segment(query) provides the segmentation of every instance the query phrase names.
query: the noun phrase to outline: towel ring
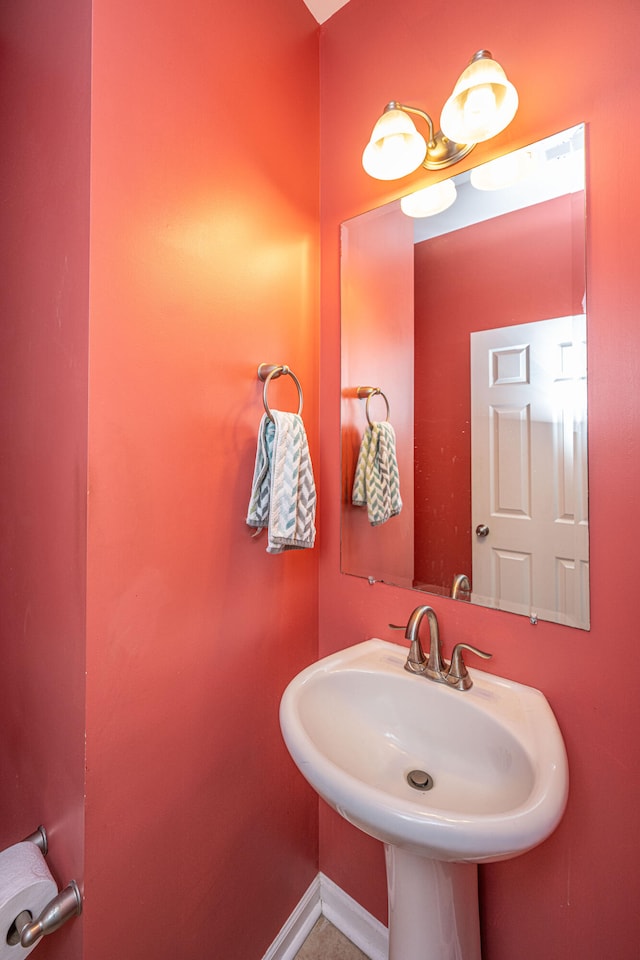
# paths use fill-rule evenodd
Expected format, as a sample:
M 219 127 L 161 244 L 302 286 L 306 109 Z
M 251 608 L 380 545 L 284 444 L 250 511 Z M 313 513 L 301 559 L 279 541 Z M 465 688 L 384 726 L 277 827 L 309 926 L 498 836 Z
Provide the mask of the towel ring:
M 268 403 L 268 391 L 269 385 L 272 379 L 276 379 L 282 375 L 289 375 L 293 380 L 296 386 L 298 392 L 299 404 L 297 414 L 300 415 L 303 408 L 303 396 L 301 384 L 296 376 L 290 368 L 286 365 L 282 365 L 262 363 L 258 367 L 257 373 L 260 380 L 264 381 L 263 400 L 265 411 L 268 417 L 273 421 L 273 416 Z
M 384 393 L 377 387 L 363 386 L 359 386 L 356 390 L 357 397 L 361 399 L 366 399 L 365 411 L 368 423 L 371 427 L 373 423 L 370 417 L 369 407 L 369 403 L 372 398 L 377 395 L 381 396 L 385 403 L 386 407 L 386 413 L 385 422 L 389 422 L 390 408 L 389 401 Z

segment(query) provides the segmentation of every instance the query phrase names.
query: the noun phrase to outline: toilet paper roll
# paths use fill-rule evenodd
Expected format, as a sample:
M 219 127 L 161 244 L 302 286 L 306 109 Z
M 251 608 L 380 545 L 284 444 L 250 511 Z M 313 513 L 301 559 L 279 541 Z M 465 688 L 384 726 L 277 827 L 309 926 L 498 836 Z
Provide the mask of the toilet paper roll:
M 22 947 L 15 929 L 15 920 L 21 912 L 28 911 L 35 920 L 48 902 L 57 895 L 58 889 L 39 848 L 33 842 L 20 842 L 0 852 L 0 960 L 14 960 L 25 957 L 36 947 L 42 938 L 26 949 Z

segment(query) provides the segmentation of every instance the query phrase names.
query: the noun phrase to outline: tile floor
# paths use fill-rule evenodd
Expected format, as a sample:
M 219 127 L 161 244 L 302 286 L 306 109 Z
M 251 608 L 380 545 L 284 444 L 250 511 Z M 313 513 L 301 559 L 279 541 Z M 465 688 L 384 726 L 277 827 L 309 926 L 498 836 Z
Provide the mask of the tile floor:
M 322 915 L 312 929 L 303 945 L 296 955 L 295 960 L 368 960 L 367 956 L 355 946 Z

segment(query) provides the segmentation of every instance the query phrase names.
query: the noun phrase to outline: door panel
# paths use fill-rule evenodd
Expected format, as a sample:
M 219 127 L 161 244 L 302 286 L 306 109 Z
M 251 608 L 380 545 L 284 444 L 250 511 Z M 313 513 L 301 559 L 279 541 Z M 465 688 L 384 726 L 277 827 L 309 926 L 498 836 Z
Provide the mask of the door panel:
M 550 319 L 471 334 L 472 406 L 472 530 L 482 523 L 490 528 L 486 537 L 474 536 L 472 589 L 474 601 L 499 608 L 585 627 L 589 627 L 586 404 L 586 318 L 582 315 Z

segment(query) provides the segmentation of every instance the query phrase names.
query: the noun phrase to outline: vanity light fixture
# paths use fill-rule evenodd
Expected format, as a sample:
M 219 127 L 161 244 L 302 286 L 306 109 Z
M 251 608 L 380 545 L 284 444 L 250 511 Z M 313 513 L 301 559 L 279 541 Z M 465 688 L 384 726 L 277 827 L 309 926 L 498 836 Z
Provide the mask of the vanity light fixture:
M 370 140 L 363 153 L 362 161 L 365 171 L 375 179 L 392 180 L 408 175 L 422 165 L 428 169 L 440 169 L 456 163 L 465 157 L 477 143 L 490 139 L 506 128 L 515 115 L 518 105 L 517 91 L 507 78 L 504 71 L 487 50 L 479 50 L 459 78 L 441 113 L 441 130 L 434 134 L 434 125 L 430 115 L 421 109 L 393 101 L 387 104 L 382 115 L 375 125 Z M 420 117 L 426 122 L 428 129 L 428 141 L 418 132 L 410 114 Z

